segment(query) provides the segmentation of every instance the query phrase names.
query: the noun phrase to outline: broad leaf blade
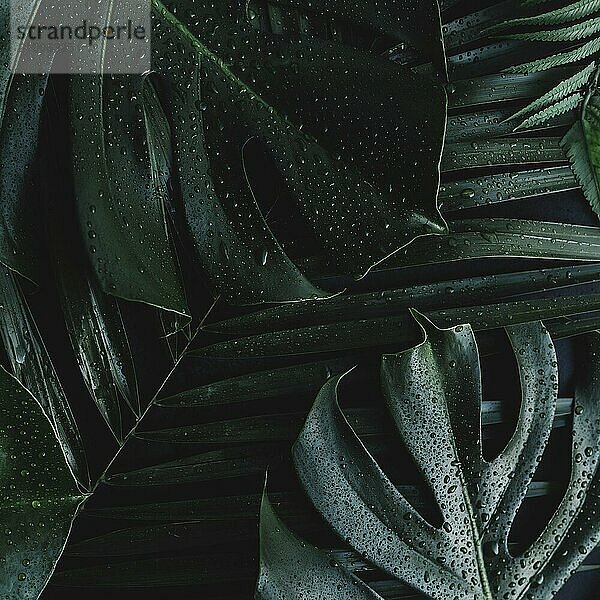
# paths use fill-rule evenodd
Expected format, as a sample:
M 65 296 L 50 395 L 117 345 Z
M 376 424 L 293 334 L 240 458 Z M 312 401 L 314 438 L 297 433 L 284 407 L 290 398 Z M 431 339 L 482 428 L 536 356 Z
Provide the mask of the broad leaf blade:
M 0 501 L 2 536 L 0 540 L 0 594 L 5 598 L 37 598 L 44 588 L 64 547 L 71 528 L 71 523 L 83 498 L 66 463 L 52 426 L 33 397 L 10 375 L 0 366 L 0 391 L 2 398 L 0 405 L 0 485 L 2 489 Z
M 152 178 L 144 120 L 139 118 L 143 93 L 143 76 L 104 78 L 96 76 L 73 76 L 70 80 L 70 113 L 74 159 L 75 188 L 82 233 L 88 254 L 103 291 L 125 299 L 138 301 L 183 315 L 188 313 L 167 233 L 162 192 L 156 189 Z M 114 140 L 131 140 L 126 146 Z M 132 96 L 138 98 L 138 104 L 131 101 Z
M 313 597 L 315 591 L 340 600 L 382 600 L 381 596 L 373 591 L 356 576 L 336 564 L 332 555 L 302 541 L 289 530 L 276 514 L 266 494 L 263 498 L 260 515 L 260 572 L 255 595 L 256 600 L 279 600 L 283 598 L 290 600 L 297 600 Z

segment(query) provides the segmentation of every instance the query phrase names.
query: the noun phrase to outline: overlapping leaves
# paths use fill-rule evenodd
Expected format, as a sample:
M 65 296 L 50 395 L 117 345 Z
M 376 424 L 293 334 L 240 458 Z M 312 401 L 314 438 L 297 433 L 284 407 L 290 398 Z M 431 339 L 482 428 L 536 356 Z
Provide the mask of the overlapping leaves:
M 598 161 L 596 103 L 599 67 L 597 58 L 600 48 L 600 4 L 594 0 L 580 0 L 576 2 L 565 2 L 563 6 L 547 11 L 545 6 L 538 7 L 525 2 L 525 12 L 533 7 L 534 13 L 495 25 L 490 31 L 501 34 L 508 38 L 542 44 L 551 44 L 551 55 L 544 51 L 542 58 L 506 69 L 511 73 L 533 73 L 570 65 L 578 65 L 577 72 L 563 79 L 547 92 L 510 117 L 518 130 L 556 123 L 561 115 L 578 113 L 576 120 L 561 142 L 566 151 L 574 173 L 593 210 L 598 214 L 600 210 L 600 186 L 598 182 L 597 165 Z M 555 53 L 557 46 L 561 51 Z
M 400 493 L 370 455 L 345 418 L 337 401 L 338 377 L 329 380 L 321 390 L 293 450 L 297 472 L 310 499 L 336 532 L 375 566 L 433 598 L 531 598 L 550 598 L 598 541 L 598 422 L 599 367 L 597 334 L 590 337 L 589 370 L 576 392 L 573 426 L 572 469 L 568 488 L 550 523 L 528 549 L 514 557 L 508 550 L 508 533 L 547 443 L 556 405 L 557 373 L 554 347 L 545 328 L 539 323 L 507 328 L 520 374 L 522 401 L 515 432 L 503 451 L 492 461 L 483 460 L 480 434 L 481 378 L 476 343 L 469 325 L 441 331 L 419 316 L 426 340 L 411 350 L 383 357 L 381 376 L 386 405 L 405 444 L 436 498 L 443 520 L 441 528 L 431 526 Z M 267 499 L 262 508 L 261 574 L 257 586 L 256 598 L 301 598 L 340 592 L 358 598 L 380 598 L 324 551 L 304 547 L 276 517 Z

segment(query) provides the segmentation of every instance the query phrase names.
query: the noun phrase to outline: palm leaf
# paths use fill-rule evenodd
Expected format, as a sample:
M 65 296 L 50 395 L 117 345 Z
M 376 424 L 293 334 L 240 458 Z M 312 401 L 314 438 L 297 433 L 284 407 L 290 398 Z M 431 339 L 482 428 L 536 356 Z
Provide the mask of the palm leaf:
M 36 399 L 55 430 L 70 468 L 83 488 L 88 488 L 90 481 L 85 449 L 75 420 L 64 391 L 24 297 L 16 277 L 12 272 L 5 270 L 1 279 L 0 293 L 5 310 L 1 312 L 0 331 L 11 365 L 13 374 L 20 382 Z

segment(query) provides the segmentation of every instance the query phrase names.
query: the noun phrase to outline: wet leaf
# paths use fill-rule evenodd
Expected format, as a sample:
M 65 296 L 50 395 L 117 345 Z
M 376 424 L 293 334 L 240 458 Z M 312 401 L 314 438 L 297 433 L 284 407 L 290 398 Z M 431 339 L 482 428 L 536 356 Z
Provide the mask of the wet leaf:
M 437 210 L 438 165 L 445 119 L 445 97 L 442 89 L 399 66 L 365 53 L 324 44 L 313 38 L 288 39 L 259 33 L 247 23 L 239 5 L 209 7 L 203 18 L 183 22 L 185 10 L 173 15 L 155 2 L 156 28 L 154 36 L 158 90 L 169 114 L 195 109 L 185 122 L 172 123 L 175 162 L 187 171 L 179 182 L 188 227 L 195 244 L 196 256 L 216 287 L 228 300 L 243 304 L 271 301 L 297 300 L 322 295 L 305 277 L 294 261 L 294 246 L 307 241 L 282 239 L 283 224 L 274 229 L 268 215 L 275 204 L 263 205 L 271 192 L 257 187 L 255 168 L 285 182 L 275 212 L 293 215 L 307 229 L 309 242 L 335 269 L 357 277 L 420 234 L 445 231 L 445 225 Z M 377 73 L 380 94 L 364 94 L 355 78 Z M 416 92 L 423 95 L 417 112 L 411 100 Z M 420 148 L 409 155 L 402 149 L 408 146 Z M 430 173 L 417 181 L 412 173 Z M 172 49 L 185 48 L 185 55 Z M 356 90 L 351 96 L 341 90 Z
M 0 366 L 0 391 L 2 398 L 0 405 L 0 505 L 1 514 L 0 521 L 0 595 L 4 598 L 37 598 L 44 588 L 64 547 L 79 505 L 84 500 L 67 465 L 61 448 L 56 439 L 53 427 L 32 395 Z
M 143 119 L 142 104 L 144 78 L 140 76 L 71 76 L 69 91 L 75 189 L 80 223 L 88 255 L 103 291 L 127 300 L 134 300 L 183 315 L 188 313 L 166 227 L 163 191 L 155 185 L 146 139 L 148 122 Z
M 583 191 L 593 210 L 600 216 L 600 94 L 596 93 L 585 103 L 582 118 L 574 124 L 562 140 L 562 144 L 566 151 L 570 161 L 572 169 L 578 181 L 582 187 Z
M 86 488 L 90 482 L 86 455 L 79 431 L 64 391 L 19 286 L 13 273 L 5 270 L 0 275 L 0 293 L 2 308 L 0 312 L 0 332 L 14 375 L 21 383 L 36 399 L 55 429 L 69 466 L 75 475 L 79 484 Z
M 443 520 L 442 528 L 433 527 L 405 500 L 367 451 L 343 415 L 337 400 L 338 377 L 332 379 L 323 387 L 292 451 L 297 470 L 311 501 L 337 533 L 374 565 L 433 598 L 498 598 L 509 591 L 544 599 L 555 593 L 591 549 L 590 540 L 597 540 L 597 495 L 594 491 L 598 458 L 597 337 L 591 338 L 594 346 L 590 355 L 593 366 L 574 410 L 572 475 L 569 489 L 546 530 L 525 552 L 512 557 L 507 544 L 510 528 L 548 440 L 556 403 L 557 371 L 553 343 L 544 327 L 539 322 L 506 329 L 514 350 L 520 376 L 522 397 L 520 414 L 512 438 L 496 458 L 488 462 L 482 458 L 480 417 L 481 383 L 477 348 L 471 328 L 466 325 L 441 331 L 423 317 L 416 316 L 424 331 L 424 341 L 409 351 L 383 357 L 381 374 L 384 396 L 393 421 L 436 498 Z M 556 569 L 553 561 L 568 560 L 569 569 Z M 572 538 L 579 543 L 580 552 L 569 551 Z M 568 552 L 562 554 L 561 540 L 571 541 Z M 543 583 L 547 574 L 551 576 L 550 584 Z

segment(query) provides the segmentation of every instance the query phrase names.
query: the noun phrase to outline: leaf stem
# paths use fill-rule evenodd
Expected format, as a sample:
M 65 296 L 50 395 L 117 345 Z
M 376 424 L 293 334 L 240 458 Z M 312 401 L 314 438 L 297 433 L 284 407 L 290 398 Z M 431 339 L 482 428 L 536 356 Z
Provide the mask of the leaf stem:
M 86 496 L 85 503 L 93 495 L 98 487 L 104 482 L 105 478 L 130 439 L 135 435 L 140 424 L 150 410 L 154 407 L 159 395 L 185 356 L 189 347 L 192 343 L 208 317 L 218 303 L 220 296 L 217 296 L 185 345 L 161 384 L 146 407 L 136 420 L 136 422 L 123 439 L 119 447 Z

